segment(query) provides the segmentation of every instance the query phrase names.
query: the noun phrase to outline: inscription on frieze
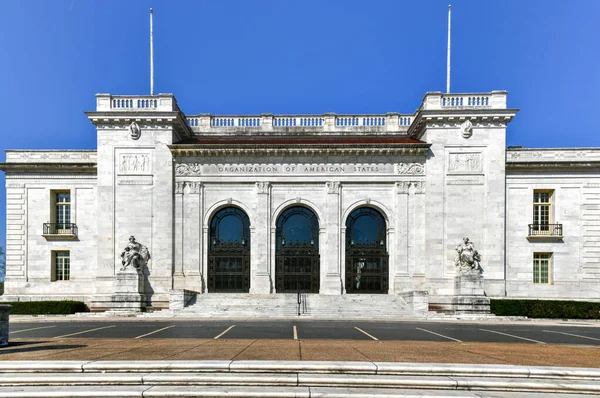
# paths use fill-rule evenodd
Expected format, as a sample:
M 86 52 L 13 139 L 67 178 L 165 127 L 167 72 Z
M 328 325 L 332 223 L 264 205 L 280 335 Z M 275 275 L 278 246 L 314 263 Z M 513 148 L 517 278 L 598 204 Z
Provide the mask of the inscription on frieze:
M 119 162 L 118 169 L 120 174 L 151 174 L 151 162 L 149 154 L 139 154 L 123 153 L 119 155 Z
M 394 174 L 394 164 L 281 164 L 211 164 L 189 163 L 180 163 L 175 165 L 175 175 L 180 176 L 223 175 L 287 175 L 291 174 L 298 175 L 308 174 L 327 175 L 366 174 Z M 423 174 L 423 165 L 415 163 L 405 174 Z
M 462 152 L 458 153 L 449 153 L 449 164 L 448 171 L 453 174 L 475 174 L 483 172 L 483 168 L 482 153 L 480 152 Z

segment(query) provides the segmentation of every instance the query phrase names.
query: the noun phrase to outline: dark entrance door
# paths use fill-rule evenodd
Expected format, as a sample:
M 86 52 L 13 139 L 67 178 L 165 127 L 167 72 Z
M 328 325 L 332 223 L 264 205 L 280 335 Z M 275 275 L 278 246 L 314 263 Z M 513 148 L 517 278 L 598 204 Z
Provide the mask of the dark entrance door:
M 249 221 L 248 216 L 240 209 L 233 207 L 228 207 L 219 211 L 213 216 L 210 226 L 208 262 L 208 273 L 207 284 L 208 292 L 249 292 L 250 284 L 250 244 Z
M 346 222 L 346 265 L 345 276 L 347 293 L 387 293 L 389 286 L 389 275 L 388 254 L 386 246 L 386 225 L 384 217 L 375 209 L 365 207 L 358 209 L 351 213 Z
M 318 220 L 315 214 L 310 209 L 296 205 L 286 210 L 278 217 L 276 227 L 276 289 L 277 293 L 294 292 L 318 293 L 320 284 L 319 227 Z

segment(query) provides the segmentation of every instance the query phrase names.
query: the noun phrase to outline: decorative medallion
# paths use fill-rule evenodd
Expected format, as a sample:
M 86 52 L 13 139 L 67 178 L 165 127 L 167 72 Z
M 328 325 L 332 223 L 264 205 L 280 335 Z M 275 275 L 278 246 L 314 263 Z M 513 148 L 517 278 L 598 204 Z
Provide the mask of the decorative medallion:
M 129 134 L 131 138 L 131 139 L 136 140 L 140 138 L 141 136 L 141 132 L 140 128 L 136 122 L 132 122 L 129 127 Z
M 464 138 L 468 138 L 472 136 L 473 125 L 472 124 L 470 120 L 467 120 L 461 124 L 462 136 Z

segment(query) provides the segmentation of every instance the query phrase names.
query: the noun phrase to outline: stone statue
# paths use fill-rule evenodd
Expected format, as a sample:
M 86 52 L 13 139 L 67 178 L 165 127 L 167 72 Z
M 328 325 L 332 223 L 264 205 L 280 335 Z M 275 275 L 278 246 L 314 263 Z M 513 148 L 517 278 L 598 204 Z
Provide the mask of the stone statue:
M 134 236 L 130 236 L 128 245 L 125 248 L 121 254 L 122 261 L 122 265 L 121 271 L 124 271 L 131 267 L 135 269 L 139 272 L 142 268 L 147 262 L 150 258 L 150 256 L 147 248 L 136 241 Z
M 463 243 L 457 246 L 456 251 L 457 251 L 457 255 L 455 259 L 455 264 L 459 269 L 462 274 L 467 274 L 475 272 L 480 274 L 482 271 L 480 264 L 481 258 L 479 254 L 475 248 L 473 242 L 470 241 L 468 237 L 463 237 Z

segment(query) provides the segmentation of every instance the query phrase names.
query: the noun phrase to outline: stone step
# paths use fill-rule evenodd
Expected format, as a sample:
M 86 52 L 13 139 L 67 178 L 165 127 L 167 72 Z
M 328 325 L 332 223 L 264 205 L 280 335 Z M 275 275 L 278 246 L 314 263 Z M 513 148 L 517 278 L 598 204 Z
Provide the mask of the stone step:
M 280 392 L 300 387 L 310 388 L 325 387 L 337 389 L 341 392 L 346 388 L 367 389 L 391 389 L 396 392 L 408 389 L 486 391 L 501 391 L 551 393 L 600 394 L 600 382 L 596 380 L 563 380 L 559 378 L 501 377 L 422 375 L 377 375 L 356 373 L 338 374 L 334 372 L 320 373 L 294 373 L 278 372 L 268 373 L 246 372 L 161 372 L 149 373 L 137 372 L 103 373 L 83 372 L 85 373 L 26 373 L 22 374 L 4 373 L 0 381 L 0 396 L 7 397 L 11 387 L 27 388 L 35 392 L 35 387 L 46 386 L 46 395 L 51 391 L 55 395 L 57 386 L 67 387 L 84 386 L 91 390 L 103 390 L 108 386 L 119 386 L 129 393 L 137 394 L 141 391 L 131 388 L 133 386 L 146 386 L 142 396 L 164 396 L 147 394 L 153 388 L 157 394 L 161 390 L 154 387 L 162 386 L 185 388 L 212 386 L 249 388 L 247 386 L 266 387 L 281 387 Z M 166 387 L 162 393 L 170 391 Z M 44 389 L 37 392 L 44 393 Z
M 366 397 L 381 398 L 394 398 L 398 397 L 413 398 L 432 398 L 437 397 L 472 398 L 546 398 L 548 393 L 481 391 L 473 392 L 461 390 L 411 389 L 349 388 L 314 387 L 234 386 L 204 386 L 200 389 L 196 386 L 183 386 L 179 385 L 165 386 L 156 386 L 137 385 L 133 386 L 104 386 L 100 389 L 92 389 L 88 386 L 55 386 L 50 390 L 46 387 L 41 386 L 23 387 L 0 387 L 0 396 L 8 398 L 33 398 L 80 397 L 93 398 L 116 397 L 131 397 L 140 398 L 144 397 L 161 398 L 165 397 L 192 398 L 216 398 L 220 397 L 235 398 L 305 398 L 318 397 L 341 398 L 362 398 Z M 589 395 L 577 394 L 561 394 L 553 393 L 552 398 L 566 398 L 589 397 Z

